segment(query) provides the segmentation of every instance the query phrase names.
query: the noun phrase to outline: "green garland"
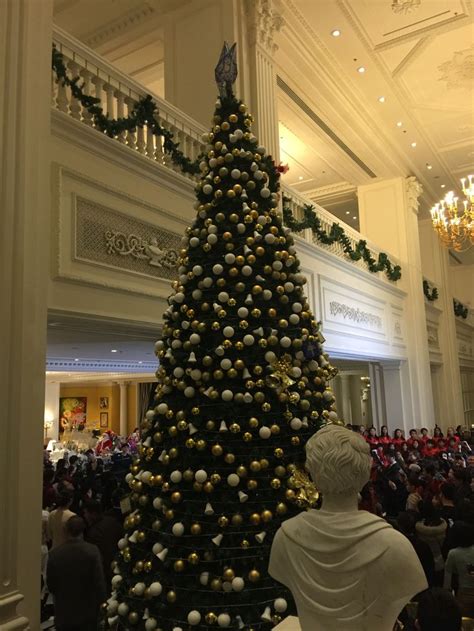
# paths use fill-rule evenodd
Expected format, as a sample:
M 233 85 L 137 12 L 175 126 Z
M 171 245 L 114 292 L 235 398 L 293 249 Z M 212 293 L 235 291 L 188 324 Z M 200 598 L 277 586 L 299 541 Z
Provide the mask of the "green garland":
M 431 302 L 437 300 L 439 296 L 438 290 L 434 285 L 432 289 L 429 283 L 427 280 L 423 280 L 423 289 L 424 295 L 427 299 L 427 300 Z
M 72 94 L 91 115 L 95 127 L 112 138 L 116 137 L 124 132 L 133 132 L 139 127 L 147 126 L 155 136 L 160 136 L 164 138 L 163 147 L 164 151 L 169 154 L 174 164 L 180 167 L 183 172 L 194 175 L 199 174 L 199 158 L 195 163 L 186 157 L 179 148 L 179 143 L 175 143 L 171 132 L 161 127 L 157 119 L 158 111 L 156 104 L 149 94 L 139 100 L 128 117 L 113 119 L 109 118 L 108 114 L 104 114 L 103 108 L 99 105 L 101 99 L 85 94 L 83 90 L 84 86 L 79 76 L 69 78 L 63 56 L 53 44 L 52 57 L 52 67 L 56 75 L 57 82 L 70 88 Z
M 329 233 L 321 227 L 321 221 L 314 211 L 312 205 L 305 205 L 303 208 L 304 219 L 299 221 L 294 217 L 291 210 L 288 205 L 290 198 L 283 197 L 283 216 L 284 222 L 293 232 L 300 232 L 308 228 L 310 228 L 319 241 L 326 245 L 331 245 L 337 242 L 341 244 L 345 253 L 351 260 L 356 261 L 363 259 L 367 266 L 370 272 L 375 273 L 384 271 L 389 280 L 395 282 L 401 278 L 401 267 L 398 265 L 393 265 L 386 254 L 382 252 L 378 254 L 378 260 L 373 258 L 365 240 L 359 240 L 354 248 L 349 238 L 345 233 L 344 229 L 337 223 L 333 223 Z
M 467 319 L 469 313 L 469 309 L 460 302 L 455 299 L 453 299 L 454 314 L 458 317 L 462 317 L 463 319 Z

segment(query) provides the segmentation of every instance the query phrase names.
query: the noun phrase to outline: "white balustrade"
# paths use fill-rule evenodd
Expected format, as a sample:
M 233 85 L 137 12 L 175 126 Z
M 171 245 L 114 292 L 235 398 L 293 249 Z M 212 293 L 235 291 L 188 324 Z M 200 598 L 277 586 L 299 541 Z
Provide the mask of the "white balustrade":
M 145 88 L 107 62 L 93 51 L 58 27 L 54 27 L 53 40 L 56 48 L 63 54 L 64 62 L 71 76 L 80 76 L 84 93 L 96 97 L 104 112 L 111 118 L 120 118 L 130 116 L 137 102 L 149 93 Z M 174 142 L 179 142 L 179 148 L 190 160 L 195 161 L 205 148 L 201 138 L 206 129 L 184 113 L 158 96 L 150 93 L 157 106 L 156 118 L 161 127 L 173 134 Z M 164 151 L 164 138 L 153 134 L 147 125 L 117 135 L 116 140 L 147 158 L 177 173 L 182 173 L 181 168 L 173 163 L 170 154 Z M 364 236 L 342 222 L 325 210 L 289 187 L 282 186 L 283 195 L 289 199 L 288 205 L 297 221 L 303 219 L 303 209 L 306 204 L 313 205 L 320 219 L 322 228 L 329 232 L 334 221 L 341 224 L 353 247 Z M 91 126 L 95 125 L 93 116 L 73 98 L 70 89 L 56 83 L 53 72 L 52 107 L 82 123 Z M 316 246 L 327 250 L 339 257 L 350 260 L 339 243 L 325 245 L 318 241 L 309 228 L 298 235 Z M 375 245 L 367 242 L 367 246 L 376 260 L 380 251 Z M 352 262 L 362 269 L 367 270 L 366 263 L 362 260 Z M 380 273 L 379 278 L 385 278 L 384 274 Z M 391 261 L 396 264 L 395 260 L 390 256 Z
M 54 27 L 53 40 L 56 47 L 62 54 L 70 77 L 79 76 L 82 81 L 84 93 L 98 98 L 105 114 L 112 118 L 120 118 L 130 115 L 138 101 L 150 92 L 107 62 L 93 51 L 58 27 Z M 200 137 L 206 130 L 201 125 L 166 101 L 151 93 L 153 99 L 157 106 L 156 118 L 160 125 L 172 133 L 175 142 L 179 142 L 179 149 L 193 161 L 205 149 Z M 132 131 L 124 132 L 117 135 L 116 140 L 143 155 L 176 172 L 181 173 L 180 167 L 173 164 L 170 156 L 163 151 L 163 138 L 156 135 L 146 126 Z M 53 72 L 52 99 L 53 108 L 89 126 L 94 125 L 93 116 L 77 100 L 72 97 L 70 89 L 56 83 Z
M 366 239 L 363 235 L 336 217 L 320 206 L 290 187 L 282 185 L 282 196 L 288 200 L 285 205 L 289 207 L 294 217 L 300 222 L 304 217 L 303 209 L 307 205 L 312 206 L 314 211 L 320 220 L 321 229 L 329 233 L 333 224 L 337 222 L 344 230 L 345 234 L 349 239 L 351 245 L 354 250 L 360 240 L 364 240 L 373 258 L 378 262 L 378 257 L 381 249 L 371 242 Z M 309 242 L 332 253 L 333 254 L 348 261 L 362 269 L 368 271 L 367 265 L 362 258 L 357 261 L 353 261 L 344 251 L 343 246 L 337 242 L 330 245 L 324 245 L 309 228 L 297 234 Z M 390 253 L 386 252 L 393 266 L 397 265 L 398 261 Z M 378 276 L 382 279 L 388 280 L 384 272 L 379 272 Z

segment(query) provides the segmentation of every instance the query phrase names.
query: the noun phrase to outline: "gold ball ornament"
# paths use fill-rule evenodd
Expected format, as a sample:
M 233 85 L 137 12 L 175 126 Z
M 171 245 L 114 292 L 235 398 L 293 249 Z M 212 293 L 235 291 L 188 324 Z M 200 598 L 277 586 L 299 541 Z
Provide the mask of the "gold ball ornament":
M 175 603 L 177 599 L 177 595 L 175 591 L 169 591 L 166 596 L 167 601 L 172 604 L 173 603 Z
M 175 561 L 173 567 L 176 572 L 180 572 L 184 571 L 185 567 L 185 562 L 181 559 Z
M 190 531 L 192 535 L 197 536 L 201 534 L 202 530 L 201 525 L 197 523 L 193 523 L 191 526 Z
M 249 581 L 254 583 L 259 581 L 261 576 L 259 571 L 255 569 L 254 569 L 249 572 L 248 577 Z
M 200 559 L 199 555 L 195 552 L 192 552 L 188 557 L 188 562 L 192 565 L 196 565 L 199 563 Z

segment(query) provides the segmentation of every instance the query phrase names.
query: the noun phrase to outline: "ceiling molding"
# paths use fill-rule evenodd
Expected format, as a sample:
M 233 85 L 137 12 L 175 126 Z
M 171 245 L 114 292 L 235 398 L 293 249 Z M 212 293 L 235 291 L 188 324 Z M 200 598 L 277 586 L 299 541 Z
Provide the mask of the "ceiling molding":
M 148 372 L 153 373 L 158 368 L 158 359 L 154 362 L 148 361 L 136 361 L 114 360 L 110 361 L 79 358 L 77 362 L 74 358 L 60 358 L 48 357 L 46 361 L 46 370 L 52 372 L 91 372 L 95 373 L 99 372 L 126 373 L 137 373 Z
M 400 62 L 392 72 L 392 76 L 395 77 L 406 70 L 419 56 L 427 47 L 431 41 L 432 37 L 426 37 L 421 39 L 420 39 Z
M 146 2 L 143 6 L 132 10 L 101 27 L 85 35 L 82 39 L 88 46 L 94 48 L 114 38 L 131 27 L 135 27 L 144 22 L 149 20 L 151 16 L 155 13 L 155 9 Z

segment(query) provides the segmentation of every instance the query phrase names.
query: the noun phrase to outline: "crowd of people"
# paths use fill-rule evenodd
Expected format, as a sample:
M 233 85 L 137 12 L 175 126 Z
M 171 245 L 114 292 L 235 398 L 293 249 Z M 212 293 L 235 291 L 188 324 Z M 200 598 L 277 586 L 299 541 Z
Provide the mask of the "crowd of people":
M 123 533 L 123 518 L 119 503 L 127 491 L 123 480 L 132 462 L 129 445 L 124 443 L 104 459 L 97 455 L 97 450 L 90 449 L 82 454 L 66 454 L 54 464 L 50 461 L 49 451 L 44 451 L 43 492 L 42 571 L 42 621 L 48 620 L 54 614 L 56 631 L 96 631 L 100 614 L 100 607 L 108 597 L 112 575 L 111 565 L 117 550 L 117 544 Z
M 459 615 L 474 619 L 474 454 L 460 427 L 456 428 L 449 427 L 444 435 L 440 428 L 436 427 L 432 435 L 425 427 L 420 430 L 412 429 L 406 438 L 402 430 L 396 429 L 391 436 L 385 426 L 378 433 L 375 428 L 349 427 L 354 431 L 360 432 L 371 448 L 373 459 L 371 480 L 361 492 L 360 507 L 383 517 L 404 534 L 411 542 L 421 562 L 430 588 L 436 588 L 438 596 L 445 589 L 444 599 L 454 592 Z M 446 630 L 452 628 L 446 624 L 442 628 Z
M 412 628 L 408 611 L 401 614 L 402 628 L 435 631 L 461 631 L 461 614 L 474 619 L 474 454 L 460 427 L 448 429 L 445 436 L 437 426 L 431 435 L 427 429 L 411 430 L 407 438 L 399 428 L 390 434 L 385 426 L 380 429 L 348 426 L 352 431 L 359 432 L 369 444 L 373 458 L 371 480 L 360 493 L 360 508 L 382 516 L 410 540 L 422 564 L 430 589 L 420 596 L 417 626 Z M 55 630 L 60 631 L 96 631 L 101 605 L 109 594 L 113 560 L 123 531 L 120 503 L 127 490 L 124 479 L 132 461 L 129 444 L 121 444 L 105 457 L 104 449 L 89 450 L 82 454 L 65 455 L 53 466 L 45 450 L 43 485 L 43 561 L 42 574 L 43 596 L 43 620 L 52 614 L 52 600 L 55 605 Z

